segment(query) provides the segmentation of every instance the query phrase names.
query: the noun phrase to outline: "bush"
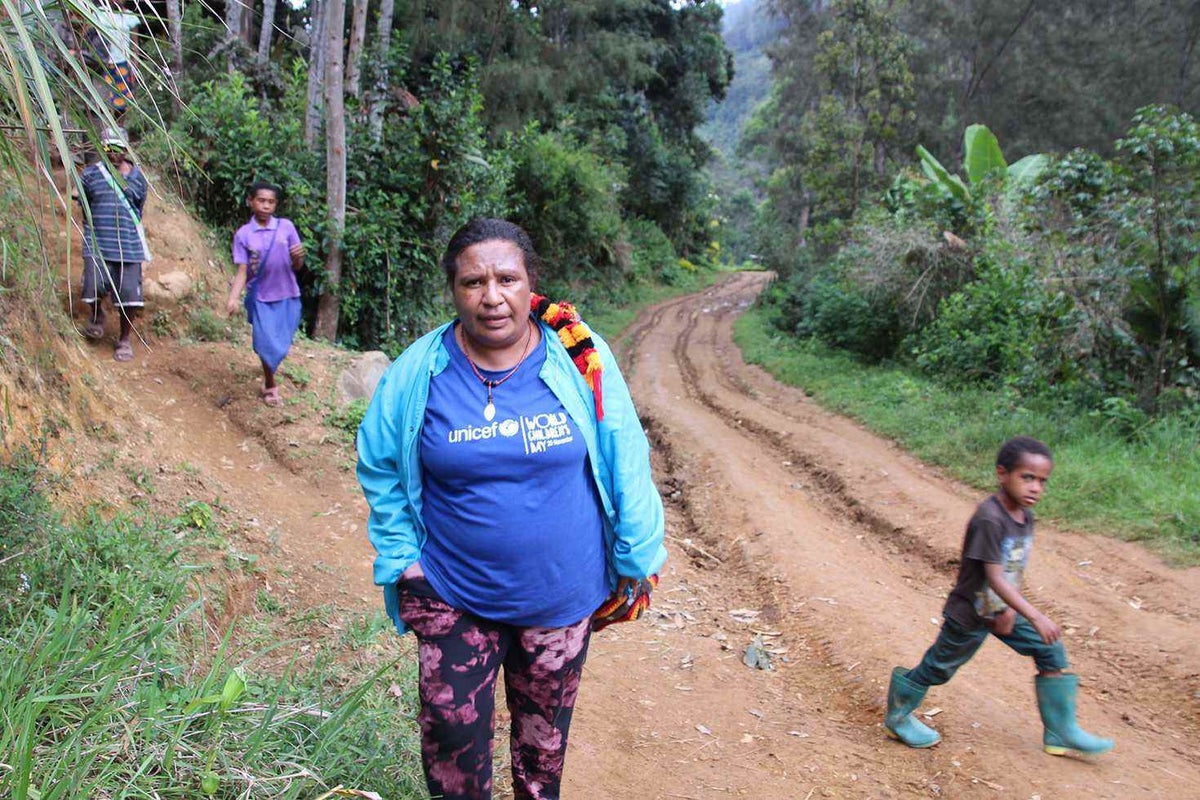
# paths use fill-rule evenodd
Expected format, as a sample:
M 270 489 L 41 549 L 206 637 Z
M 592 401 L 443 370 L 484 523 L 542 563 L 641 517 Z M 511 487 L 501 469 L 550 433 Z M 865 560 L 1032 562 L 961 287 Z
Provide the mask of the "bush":
M 690 271 L 683 265 L 668 237 L 655 223 L 642 219 L 634 219 L 628 223 L 630 258 L 633 266 L 632 271 L 637 280 L 657 282 L 672 286 L 678 285 L 684 278 L 686 274 L 695 270 L 694 265 Z
M 1074 318 L 1071 301 L 1065 295 L 1048 293 L 1038 281 L 1029 264 L 1004 260 L 993 266 L 985 266 L 979 279 L 967 285 L 940 304 L 936 319 L 909 338 L 909 347 L 918 367 L 948 383 L 1010 384 L 1025 390 L 1045 390 L 1052 383 L 1070 379 L 1072 370 L 1069 355 L 1063 350 L 1064 330 L 1069 329 Z
M 446 315 L 439 259 L 441 247 L 455 229 L 472 216 L 507 216 L 511 166 L 506 149 L 489 150 L 481 117 L 482 97 L 471 65 L 454 63 L 444 54 L 423 65 L 410 67 L 399 48 L 392 64 L 394 81 L 420 89 L 421 102 L 389 116 L 382 140 L 375 143 L 358 117 L 348 118 L 347 219 L 342 241 L 343 267 L 340 291 L 339 337 L 347 346 L 398 351 Z M 197 88 L 188 100 L 192 111 L 174 130 L 179 145 L 195 158 L 184 169 L 185 191 L 209 223 L 231 233 L 246 220 L 245 189 L 254 179 L 263 178 L 282 185 L 285 197 L 279 213 L 293 220 L 307 248 L 309 269 L 300 276 L 307 317 L 315 314 L 315 300 L 325 289 L 325 271 L 319 268 L 327 251 L 323 146 L 312 153 L 304 146 L 302 124 L 306 74 L 301 61 L 285 76 L 283 97 L 275 102 L 258 98 L 240 72 L 214 79 Z
M 193 339 L 200 342 L 218 342 L 228 340 L 232 335 L 232 329 L 230 321 L 220 317 L 210 309 L 202 306 L 196 306 L 189 312 L 187 330 L 187 334 Z M 240 317 L 235 315 L 234 319 L 244 319 L 244 316 Z
M 232 231 L 249 217 L 245 202 L 247 188 L 258 178 L 282 185 L 286 200 L 280 211 L 296 223 L 302 239 L 310 243 L 325 217 L 323 163 L 303 147 L 302 116 L 278 113 L 260 104 L 240 72 L 204 83 L 188 100 L 191 113 L 183 117 L 173 132 L 182 148 L 192 158 L 181 165 L 185 196 L 195 203 L 210 224 Z
M 513 176 L 510 192 L 513 219 L 531 235 L 545 263 L 541 279 L 545 291 L 564 296 L 575 296 L 579 287 L 597 283 L 612 287 L 626 280 L 630 265 L 621 256 L 620 245 L 625 237 L 616 190 L 625 180 L 619 168 L 603 161 L 583 144 L 562 133 L 540 131 L 530 126 L 512 144 Z
M 341 333 L 344 344 L 361 349 L 377 348 L 396 353 L 447 315 L 443 292 L 445 281 L 439 265 L 442 245 L 459 226 L 474 216 L 506 214 L 511 167 L 505 150 L 488 151 L 481 119 L 482 97 L 472 70 L 456 68 L 445 56 L 439 56 L 432 64 L 409 75 L 414 85 L 423 86 L 422 103 L 390 119 L 380 143 L 373 142 L 365 128 L 354 129 L 349 147 L 347 221 L 343 242 L 344 264 L 341 287 Z
M 792 305 L 799 311 L 793 330 L 799 336 L 815 336 L 830 345 L 847 350 L 869 361 L 876 362 L 892 357 L 901 338 L 900 322 L 895 308 L 865 293 L 849 282 L 826 274 L 815 279 L 802 288 L 798 287 L 794 295 L 798 302 Z

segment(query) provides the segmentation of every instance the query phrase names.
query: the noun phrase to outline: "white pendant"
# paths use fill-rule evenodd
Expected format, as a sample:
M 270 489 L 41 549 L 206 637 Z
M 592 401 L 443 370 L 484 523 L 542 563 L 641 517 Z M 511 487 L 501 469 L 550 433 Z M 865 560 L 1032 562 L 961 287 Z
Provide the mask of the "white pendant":
M 493 402 L 489 401 L 485 406 L 483 412 L 486 421 L 490 422 L 494 419 L 496 411 Z

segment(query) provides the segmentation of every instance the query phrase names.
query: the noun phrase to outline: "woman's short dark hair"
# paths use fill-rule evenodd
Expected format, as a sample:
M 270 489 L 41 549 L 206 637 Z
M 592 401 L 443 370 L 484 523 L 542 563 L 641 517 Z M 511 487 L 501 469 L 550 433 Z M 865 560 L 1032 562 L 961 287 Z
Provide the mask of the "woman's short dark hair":
M 451 238 L 441 261 L 448 285 L 453 285 L 457 270 L 457 260 L 463 251 L 472 246 L 483 242 L 497 240 L 509 242 L 517 246 L 522 252 L 524 265 L 531 287 L 536 288 L 541 261 L 528 234 L 520 226 L 506 220 L 497 218 L 475 218 L 464 224 Z
M 269 190 L 274 194 L 277 201 L 282 200 L 282 190 L 280 186 L 265 180 L 260 180 L 255 181 L 249 188 L 247 195 L 247 199 L 253 199 L 256 195 L 258 191 L 265 190 Z
M 1003 443 L 996 456 L 996 466 L 1002 468 L 1006 471 L 1011 471 L 1019 465 L 1023 456 L 1027 454 L 1042 456 L 1052 461 L 1053 459 L 1050 449 L 1042 441 L 1026 436 L 1016 436 Z

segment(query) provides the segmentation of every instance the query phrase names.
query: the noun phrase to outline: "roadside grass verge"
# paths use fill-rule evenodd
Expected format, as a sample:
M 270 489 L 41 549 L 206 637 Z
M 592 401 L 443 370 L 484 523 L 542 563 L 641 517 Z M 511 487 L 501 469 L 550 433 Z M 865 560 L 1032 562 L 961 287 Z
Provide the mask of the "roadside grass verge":
M 315 798 L 338 786 L 378 792 L 389 798 L 421 797 L 423 784 L 410 710 L 415 700 L 415 677 L 409 667 L 397 675 L 394 659 L 336 659 L 342 651 L 360 649 L 367 641 L 310 642 L 321 653 L 303 668 L 297 661 L 281 675 L 258 670 L 256 661 L 272 648 L 299 650 L 299 643 L 264 640 L 257 655 L 238 655 L 229 631 L 213 631 L 206 619 L 198 584 L 216 581 L 215 567 L 191 565 L 176 536 L 191 520 L 156 518 L 141 510 L 110 515 L 93 510 L 66 521 L 46 501 L 49 477 L 30 455 L 20 455 L 0 470 L 0 759 L 0 795 L 25 800 L 89 797 L 196 798 Z
M 1200 564 L 1200 414 L 1172 416 L 1132 425 L 1118 413 L 1087 412 L 1046 398 L 1024 397 L 1015 392 L 962 387 L 951 389 L 899 368 L 867 366 L 814 340 L 798 340 L 774 330 L 764 309 L 755 307 L 735 323 L 735 339 L 746 361 L 761 366 L 782 382 L 801 388 L 822 406 L 855 419 L 876 433 L 892 438 L 917 457 L 986 492 L 995 488 L 994 455 L 1001 442 L 1014 435 L 1029 435 L 1044 440 L 1055 453 L 1055 468 L 1049 490 L 1038 511 L 1064 527 L 1145 542 L 1163 556 L 1179 564 Z

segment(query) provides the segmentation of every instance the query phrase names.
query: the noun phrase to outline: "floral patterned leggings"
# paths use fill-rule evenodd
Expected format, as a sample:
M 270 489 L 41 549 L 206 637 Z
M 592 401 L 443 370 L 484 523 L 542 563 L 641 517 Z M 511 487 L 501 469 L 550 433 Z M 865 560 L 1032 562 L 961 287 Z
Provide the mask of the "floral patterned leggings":
M 485 800 L 491 796 L 496 678 L 503 664 L 507 704 L 511 717 L 511 759 L 515 800 L 558 800 L 568 732 L 590 637 L 589 619 L 564 628 L 521 627 L 488 621 L 447 605 L 422 577 L 399 582 L 400 617 L 417 635 L 421 710 L 417 716 L 422 736 L 422 759 L 430 796 L 447 800 Z

